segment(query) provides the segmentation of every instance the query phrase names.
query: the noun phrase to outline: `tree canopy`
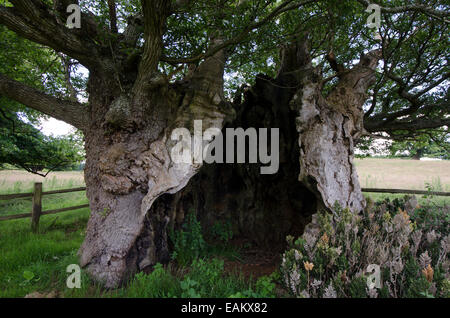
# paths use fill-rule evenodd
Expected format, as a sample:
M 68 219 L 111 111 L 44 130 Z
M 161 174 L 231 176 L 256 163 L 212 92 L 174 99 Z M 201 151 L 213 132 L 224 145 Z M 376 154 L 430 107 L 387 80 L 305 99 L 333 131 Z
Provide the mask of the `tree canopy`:
M 0 96 L 11 103 L 5 118 L 20 118 L 21 105 L 73 125 L 84 133 L 86 156 L 85 178 L 91 213 L 85 239 L 80 251 L 80 264 L 108 287 L 116 287 L 133 272 L 169 259 L 168 230 L 182 221 L 189 205 L 209 219 L 229 215 L 243 234 L 280 243 L 289 232 L 301 233 L 313 214 L 320 210 L 333 210 L 336 204 L 360 212 L 365 205 L 353 160 L 355 142 L 363 138 L 384 137 L 402 141 L 426 134 L 447 142 L 450 119 L 448 98 L 449 70 L 449 6 L 446 1 L 362 0 L 336 1 L 332 0 L 143 0 L 139 1 L 1 0 L 0 26 L 13 45 L 2 44 L 10 53 L 0 71 Z M 256 165 L 209 165 L 176 162 L 170 155 L 176 147 L 170 133 L 177 127 L 193 132 L 193 119 L 201 119 L 204 129 L 223 129 L 227 125 L 280 127 L 280 172 L 267 177 L 254 173 Z
M 83 119 L 71 114 L 73 107 L 89 107 L 83 103 L 86 97 L 86 72 L 82 70 L 81 64 L 90 71 L 97 65 L 114 68 L 115 62 L 125 59 L 131 70 L 137 63 L 143 66 L 150 43 L 149 30 L 160 20 L 167 22 L 162 35 L 162 50 L 156 61 L 158 70 L 174 81 L 183 77 L 202 60 L 225 47 L 228 57 L 225 70 L 225 88 L 230 100 L 241 85 L 251 84 L 257 73 L 274 75 L 280 62 L 279 49 L 301 33 L 307 32 L 310 39 L 314 64 L 322 70 L 324 95 L 334 86 L 343 72 L 354 64 L 360 55 L 376 48 L 382 48 L 382 62 L 377 71 L 377 81 L 370 91 L 370 96 L 365 106 L 364 126 L 369 137 L 383 136 L 402 141 L 428 137 L 431 143 L 448 144 L 448 125 L 450 121 L 449 84 L 449 5 L 444 1 L 380 1 L 372 2 L 364 0 L 344 1 L 314 0 L 259 1 L 253 0 L 225 1 L 163 1 L 157 13 L 152 6 L 135 0 L 123 1 L 76 1 L 82 10 L 81 29 L 69 29 L 65 26 L 67 5 L 75 1 L 1 1 L 0 14 L 1 33 L 0 74 L 1 105 L 5 119 L 18 111 L 34 123 L 44 113 L 78 126 Z M 371 2 L 381 5 L 381 21 L 379 30 L 369 28 L 366 21 L 370 13 L 365 11 Z M 123 89 L 131 84 L 127 75 L 117 72 L 115 77 Z M 224 40 L 219 45 L 211 46 L 210 39 L 213 35 Z M 439 134 L 442 138 L 430 138 Z

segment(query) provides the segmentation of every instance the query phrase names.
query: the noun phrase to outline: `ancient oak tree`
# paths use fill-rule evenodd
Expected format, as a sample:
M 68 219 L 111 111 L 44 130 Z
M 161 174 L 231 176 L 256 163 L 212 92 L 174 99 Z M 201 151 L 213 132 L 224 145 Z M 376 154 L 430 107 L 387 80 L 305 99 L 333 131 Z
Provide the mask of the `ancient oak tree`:
M 0 31 L 17 42 L 35 43 L 35 50 L 57 65 L 62 75 L 53 90 L 48 87 L 53 78 L 45 67 L 30 57 L 26 62 L 42 76 L 43 86 L 27 82 L 15 64 L 0 68 L 0 96 L 72 125 L 84 132 L 86 157 L 85 178 L 91 213 L 85 240 L 79 251 L 81 265 L 97 280 L 109 287 L 117 286 L 137 271 L 169 259 L 168 231 L 182 223 L 185 213 L 193 208 L 205 226 L 219 219 L 230 219 L 237 234 L 249 237 L 259 244 L 282 245 L 287 234 L 300 234 L 317 209 L 332 210 L 336 203 L 358 213 L 365 205 L 353 162 L 354 145 L 364 136 L 379 134 L 395 138 L 447 127 L 449 123 L 448 84 L 448 6 L 442 1 L 406 2 L 380 1 L 381 23 L 377 31 L 366 26 L 368 1 L 287 0 L 281 1 L 183 1 L 149 0 L 137 1 L 12 0 L 0 2 Z M 236 127 L 279 128 L 280 168 L 276 174 L 261 175 L 257 164 L 207 164 L 174 162 L 169 154 L 177 142 L 171 139 L 173 129 L 184 127 L 193 132 L 194 120 L 202 120 L 202 129 Z M 80 5 L 80 27 L 67 28 L 70 4 Z M 87 71 L 87 82 L 76 80 L 73 68 L 81 64 Z M 20 47 L 6 44 L 4 52 Z

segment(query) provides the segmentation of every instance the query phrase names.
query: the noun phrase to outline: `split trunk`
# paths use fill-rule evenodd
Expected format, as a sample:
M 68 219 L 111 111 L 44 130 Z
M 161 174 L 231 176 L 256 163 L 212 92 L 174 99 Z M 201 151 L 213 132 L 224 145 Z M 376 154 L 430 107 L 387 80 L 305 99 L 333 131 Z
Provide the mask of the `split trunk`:
M 170 83 L 161 73 L 154 73 L 140 90 L 128 91 L 119 85 L 112 74 L 90 74 L 89 87 L 91 121 L 85 130 L 86 160 L 85 176 L 91 213 L 85 240 L 80 250 L 81 264 L 97 279 L 109 287 L 116 287 L 136 272 L 159 262 L 167 262 L 170 257 L 168 234 L 170 229 L 179 227 L 188 211 L 193 210 L 204 227 L 208 227 L 219 220 L 231 220 L 235 234 L 271 248 L 282 248 L 286 235 L 299 236 L 318 209 L 332 210 L 336 203 L 357 212 L 365 206 L 353 161 L 354 142 L 362 132 L 363 105 L 368 87 L 374 81 L 374 69 L 379 56 L 374 52 L 362 57 L 358 65 L 340 74 L 338 84 L 325 97 L 322 92 L 323 82 L 319 70 L 313 67 L 309 55 L 307 41 L 298 41 L 282 49 L 282 62 L 276 78 L 258 75 L 253 86 L 241 88 L 231 104 L 223 97 L 223 67 L 226 57 L 222 51 L 207 59 L 181 81 Z M 232 127 L 279 128 L 280 162 L 278 173 L 260 175 L 260 164 L 219 164 L 175 163 L 169 154 L 178 141 L 171 140 L 171 132 L 177 127 L 186 127 L 193 133 L 194 120 L 203 120 L 203 130 L 213 127 L 221 129 Z

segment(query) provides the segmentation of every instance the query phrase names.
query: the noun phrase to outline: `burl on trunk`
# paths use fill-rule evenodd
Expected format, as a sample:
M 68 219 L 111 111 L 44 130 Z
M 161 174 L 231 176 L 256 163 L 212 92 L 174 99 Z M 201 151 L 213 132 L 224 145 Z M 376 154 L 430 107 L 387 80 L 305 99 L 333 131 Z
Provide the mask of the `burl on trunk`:
M 336 202 L 355 211 L 361 210 L 365 205 L 352 159 L 354 141 L 362 132 L 362 106 L 366 98 L 366 91 L 373 81 L 379 52 L 371 52 L 363 56 L 358 64 L 349 70 L 340 69 L 338 85 L 326 96 L 322 95 L 323 80 L 318 69 L 313 68 L 309 54 L 308 42 L 305 37 L 282 49 L 282 63 L 275 79 L 259 74 L 253 87 L 242 88 L 232 103 L 226 101 L 223 95 L 223 75 L 226 55 L 223 49 L 206 59 L 183 80 L 172 83 L 161 73 L 153 72 L 127 92 L 118 88 L 111 79 L 111 74 L 91 74 L 89 84 L 91 113 L 98 113 L 107 108 L 104 116 L 92 118 L 89 127 L 85 132 L 87 157 L 85 174 L 91 211 L 86 237 L 80 251 L 81 264 L 97 279 L 109 287 L 116 287 L 133 273 L 155 263 L 169 261 L 168 229 L 181 222 L 187 209 L 194 208 L 202 223 L 209 224 L 220 218 L 231 219 L 236 233 L 251 238 L 259 244 L 282 244 L 287 234 L 300 235 L 313 214 L 320 209 L 332 209 Z M 178 127 L 187 127 L 192 133 L 194 120 L 203 120 L 203 129 L 233 127 L 276 127 L 280 129 L 280 170 L 274 175 L 260 175 L 257 164 L 219 164 L 177 163 L 172 161 L 170 154 L 176 142 L 170 139 L 172 130 Z M 221 42 L 215 39 L 213 45 Z

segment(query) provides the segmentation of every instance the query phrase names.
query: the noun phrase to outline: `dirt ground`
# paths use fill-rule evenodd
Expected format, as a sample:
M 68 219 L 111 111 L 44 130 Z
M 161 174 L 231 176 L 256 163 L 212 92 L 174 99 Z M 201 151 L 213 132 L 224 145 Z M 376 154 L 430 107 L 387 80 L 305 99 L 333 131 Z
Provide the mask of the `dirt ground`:
M 271 250 L 261 247 L 251 247 L 249 248 L 241 248 L 240 260 L 225 260 L 224 265 L 225 272 L 232 273 L 242 273 L 245 278 L 247 279 L 251 278 L 256 279 L 262 276 L 269 275 L 279 268 L 281 260 L 281 251 Z M 245 246 L 249 242 L 239 239 L 233 239 L 230 243 L 236 246 Z

